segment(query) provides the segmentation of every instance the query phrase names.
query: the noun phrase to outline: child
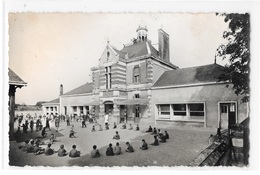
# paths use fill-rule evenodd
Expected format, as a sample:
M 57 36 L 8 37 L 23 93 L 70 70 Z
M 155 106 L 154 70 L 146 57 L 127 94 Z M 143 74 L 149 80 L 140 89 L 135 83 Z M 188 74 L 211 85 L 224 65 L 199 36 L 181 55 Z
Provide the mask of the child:
M 23 152 L 27 152 L 27 151 L 29 147 L 29 140 L 26 140 L 24 145 L 22 146 L 22 150 Z
M 55 140 L 56 142 L 56 136 L 53 134 L 51 134 L 50 138 L 50 142 L 52 145 Z
M 165 131 L 165 135 L 166 139 L 169 139 L 169 135 L 167 131 Z
M 210 145 L 214 142 L 214 138 L 213 134 L 211 134 L 208 140 L 209 145 Z
M 50 148 L 51 146 L 50 142 L 47 146 L 47 148 L 45 150 L 45 154 L 46 156 L 54 154 L 54 150 Z
M 94 144 L 93 149 L 91 152 L 91 157 L 93 158 L 97 158 L 101 156 L 99 152 L 99 149 L 98 151 L 96 144 L 95 146 Z
M 86 120 L 82 120 L 82 128 L 87 127 L 85 121 Z
M 73 138 L 71 137 L 76 138 L 75 133 L 76 133 L 72 128 L 70 131 L 69 137 L 71 138 Z
M 58 156 L 61 157 L 68 155 L 66 154 L 66 150 L 64 149 L 64 145 L 60 145 L 60 149 L 58 151 Z
M 135 131 L 139 131 L 140 129 L 138 123 L 135 130 Z
M 107 123 L 105 126 L 106 131 L 107 130 L 109 130 L 109 127 Z
M 116 123 L 114 121 L 114 124 L 113 129 L 116 129 L 117 127 Z
M 115 147 L 114 148 L 114 154 L 117 155 L 121 154 L 121 147 L 120 147 L 118 142 L 117 142 Z
M 32 119 L 30 122 L 30 126 L 31 132 L 33 132 L 34 122 Z
M 159 144 L 159 142 L 156 135 L 155 134 L 154 139 L 155 139 L 153 143 L 151 143 L 151 145 L 156 146 L 160 145 Z
M 76 145 L 74 145 L 73 144 L 72 149 L 69 154 L 69 157 L 79 157 L 80 155 L 80 151 L 77 151 L 76 149 Z
M 158 134 L 159 140 L 163 135 L 160 129 L 158 129 Z
M 133 130 L 132 124 L 130 124 L 129 129 L 129 130 Z
M 99 131 L 103 131 L 103 129 L 100 123 L 99 125 Z
M 109 156 L 113 156 L 114 154 L 111 142 L 109 145 L 109 146 L 106 151 L 106 155 Z
M 144 132 L 153 132 L 153 130 L 151 126 L 150 125 L 147 131 Z
M 46 127 L 43 128 L 41 133 L 42 137 L 46 137 L 47 136 Z
M 28 146 L 27 153 L 33 153 L 34 145 L 34 141 L 32 138 L 29 142 Z
M 132 146 L 131 146 L 129 142 L 126 142 L 127 148 L 126 147 L 125 151 L 130 153 L 134 152 L 134 150 Z
M 40 147 L 39 144 L 39 142 L 37 142 L 34 147 L 33 152 L 36 156 L 37 155 L 44 153 L 45 149 Z
M 126 124 L 124 123 L 121 128 L 122 129 L 126 129 Z
M 113 139 L 119 140 L 120 138 L 119 133 L 118 135 L 118 131 L 116 131 L 116 135 L 113 136 Z
M 145 150 L 149 149 L 148 148 L 148 146 L 144 139 L 142 139 L 142 143 L 143 143 L 141 147 L 140 148 L 140 149 Z
M 157 135 L 157 131 L 155 127 L 154 128 L 154 129 L 152 133 L 150 134 L 153 135 Z
M 94 132 L 96 131 L 95 128 L 94 124 L 91 131 Z

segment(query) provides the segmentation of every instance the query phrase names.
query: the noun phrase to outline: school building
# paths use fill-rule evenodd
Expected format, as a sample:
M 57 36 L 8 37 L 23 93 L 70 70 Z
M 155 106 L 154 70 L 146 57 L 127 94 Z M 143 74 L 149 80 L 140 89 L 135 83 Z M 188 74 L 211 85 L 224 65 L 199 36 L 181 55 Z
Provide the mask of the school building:
M 89 114 L 98 117 L 103 117 L 108 111 L 113 114 L 110 122 L 123 123 L 121 122 L 144 123 L 153 125 L 159 123 L 169 124 L 182 122 L 183 123 L 199 125 L 207 127 L 214 127 L 223 126 L 241 121 L 247 117 L 247 104 L 240 104 L 241 97 L 235 95 L 231 88 L 226 88 L 226 84 L 222 82 L 217 82 L 217 77 L 223 68 L 222 66 L 215 64 L 181 69 L 170 62 L 169 35 L 161 29 L 158 30 L 158 50 L 153 47 L 152 43 L 147 36 L 148 28 L 141 26 L 136 29 L 137 36 L 131 43 L 126 44 L 120 51 L 108 42 L 99 60 L 99 64 L 95 67 L 91 68 L 92 74 L 92 81 L 63 94 L 63 88 L 61 84 L 59 98 L 43 104 L 43 111 L 45 115 L 55 114 L 66 115 L 84 115 Z

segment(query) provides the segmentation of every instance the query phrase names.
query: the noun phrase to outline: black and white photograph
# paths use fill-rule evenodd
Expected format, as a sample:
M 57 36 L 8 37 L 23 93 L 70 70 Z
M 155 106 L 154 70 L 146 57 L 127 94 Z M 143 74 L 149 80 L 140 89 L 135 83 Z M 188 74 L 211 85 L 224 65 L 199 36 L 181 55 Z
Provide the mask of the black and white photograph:
M 189 168 L 208 167 L 212 168 L 219 167 L 247 169 L 251 163 L 251 118 L 258 117 L 251 114 L 251 66 L 252 14 L 248 11 L 234 12 L 217 11 L 205 12 L 128 12 L 122 13 L 102 12 L 38 12 L 30 11 L 20 12 L 10 11 L 6 16 L 8 39 L 8 51 L 4 70 L 8 77 L 6 87 L 8 94 L 4 107 L 6 112 L 6 125 L 8 160 L 8 167 L 53 167 L 57 168 L 66 167 L 109 167 L 113 168 L 128 167 L 146 168 L 151 167 Z

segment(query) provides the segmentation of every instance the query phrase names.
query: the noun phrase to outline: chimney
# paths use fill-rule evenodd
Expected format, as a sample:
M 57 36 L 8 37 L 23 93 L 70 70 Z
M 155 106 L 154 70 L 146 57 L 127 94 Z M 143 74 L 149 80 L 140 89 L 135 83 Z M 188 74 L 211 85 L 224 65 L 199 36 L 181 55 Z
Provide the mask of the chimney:
M 166 32 L 161 29 L 159 29 L 158 32 L 158 36 L 159 50 L 159 54 L 160 58 L 164 60 L 169 62 L 170 60 L 169 45 L 169 36 Z
M 61 83 L 60 88 L 60 95 L 63 95 L 63 85 Z

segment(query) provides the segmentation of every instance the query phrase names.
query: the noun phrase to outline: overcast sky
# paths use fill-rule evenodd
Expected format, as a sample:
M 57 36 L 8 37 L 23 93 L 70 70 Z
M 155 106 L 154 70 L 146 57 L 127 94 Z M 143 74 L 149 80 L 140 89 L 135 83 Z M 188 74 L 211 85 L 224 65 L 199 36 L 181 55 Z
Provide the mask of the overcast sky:
M 227 25 L 222 18 L 213 14 L 192 14 L 178 13 L 166 14 L 158 13 L 150 14 L 146 13 L 138 14 L 131 13 L 111 14 L 106 13 L 100 14 L 66 13 L 11 13 L 9 16 L 9 67 L 25 81 L 28 83 L 27 87 L 17 90 L 16 97 L 16 103 L 36 104 L 37 101 L 49 101 L 59 97 L 59 85 L 63 84 L 65 93 L 87 82 L 91 81 L 91 73 L 90 68 L 98 65 L 98 60 L 106 46 L 107 40 L 119 50 L 123 48 L 123 44 L 129 43 L 132 38 L 136 37 L 136 30 L 139 25 L 146 25 L 148 29 L 148 37 L 157 49 L 158 37 L 158 29 L 162 28 L 166 32 L 170 35 L 170 61 L 181 68 L 211 64 L 214 62 L 215 52 L 219 45 L 226 42 L 222 37 L 223 31 L 227 30 Z M 223 65 L 224 63 L 221 59 L 217 59 L 217 63 Z

